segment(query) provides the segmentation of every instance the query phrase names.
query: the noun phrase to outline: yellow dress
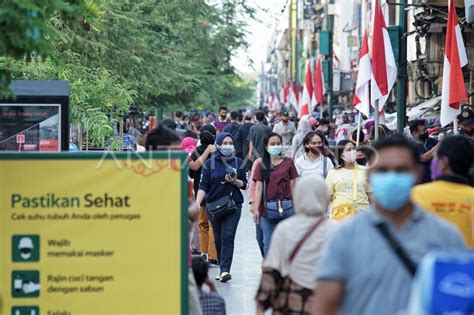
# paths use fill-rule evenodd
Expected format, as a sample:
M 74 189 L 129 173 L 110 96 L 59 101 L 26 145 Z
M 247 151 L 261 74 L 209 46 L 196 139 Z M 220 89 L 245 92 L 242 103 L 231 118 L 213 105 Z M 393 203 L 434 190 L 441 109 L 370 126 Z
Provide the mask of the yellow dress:
M 369 198 L 368 196 L 371 191 L 367 178 L 367 170 L 357 166 L 353 170 L 341 168 L 330 170 L 326 178 L 329 194 L 332 200 L 332 204 L 330 214 L 330 218 L 334 220 L 342 220 L 352 216 L 361 211 L 365 211 L 369 205 Z M 357 181 L 353 180 L 357 177 Z

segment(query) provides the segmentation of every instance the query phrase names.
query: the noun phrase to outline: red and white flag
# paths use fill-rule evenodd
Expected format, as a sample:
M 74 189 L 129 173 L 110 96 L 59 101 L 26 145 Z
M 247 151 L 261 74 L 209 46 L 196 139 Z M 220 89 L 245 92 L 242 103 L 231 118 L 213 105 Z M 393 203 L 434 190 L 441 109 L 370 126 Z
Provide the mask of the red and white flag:
M 294 87 L 295 86 L 289 86 L 289 91 L 288 100 L 290 107 L 293 107 L 296 111 L 298 108 L 298 102 Z
M 467 95 L 462 71 L 462 67 L 467 65 L 468 61 L 456 12 L 453 0 L 449 0 L 448 17 L 446 36 L 445 53 L 443 69 L 442 97 L 441 104 L 441 109 L 440 122 L 443 127 L 447 125 L 455 120 L 460 111 L 460 102 L 467 101 Z
M 274 111 L 276 111 L 281 110 L 280 105 L 277 94 L 276 92 L 273 93 L 273 97 L 270 105 L 272 106 L 270 108 Z
M 324 78 L 321 65 L 321 61 L 319 57 L 315 62 L 314 81 L 315 81 L 313 91 L 311 107 L 313 110 L 316 105 L 322 105 L 324 101 L 325 88 L 324 83 Z
M 311 97 L 313 93 L 313 89 L 312 76 L 310 62 L 308 61 L 307 65 L 305 83 L 303 90 L 303 93 L 301 102 L 301 106 L 299 110 L 299 116 L 301 117 L 310 113 L 311 99 Z
M 285 90 L 283 85 L 280 89 L 279 94 L 279 100 L 282 104 L 286 104 L 285 95 Z
M 388 31 L 387 30 L 383 14 L 378 0 L 375 0 L 375 6 L 374 19 L 373 23 L 372 54 L 372 61 L 371 66 L 372 70 L 371 85 L 371 103 L 374 107 L 376 101 L 378 100 L 378 108 L 380 112 L 385 104 L 389 96 L 389 94 L 397 78 L 397 69 Z
M 371 62 L 369 53 L 368 44 L 367 32 L 365 31 L 363 36 L 362 45 L 360 54 L 357 79 L 356 86 L 354 94 L 353 102 L 353 106 L 360 112 L 369 118 L 370 112 L 370 96 L 369 89 L 372 70 L 371 69 Z
M 280 91 L 280 96 L 279 94 L 280 101 L 281 103 L 286 105 L 288 102 L 289 91 L 290 87 L 290 83 L 285 83 L 287 84 L 282 84 Z

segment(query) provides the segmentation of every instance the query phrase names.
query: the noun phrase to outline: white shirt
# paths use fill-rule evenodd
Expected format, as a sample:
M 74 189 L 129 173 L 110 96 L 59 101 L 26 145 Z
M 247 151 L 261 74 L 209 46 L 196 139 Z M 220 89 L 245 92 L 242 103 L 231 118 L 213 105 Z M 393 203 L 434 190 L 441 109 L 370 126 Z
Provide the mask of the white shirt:
M 304 154 L 296 159 L 295 164 L 299 175 L 302 176 L 313 175 L 315 174 L 320 176 L 325 177 L 329 171 L 335 167 L 332 162 L 329 158 L 324 156 L 321 153 L 318 158 L 314 159 L 310 158 L 308 154 Z M 326 171 L 324 171 L 324 158 L 326 161 Z

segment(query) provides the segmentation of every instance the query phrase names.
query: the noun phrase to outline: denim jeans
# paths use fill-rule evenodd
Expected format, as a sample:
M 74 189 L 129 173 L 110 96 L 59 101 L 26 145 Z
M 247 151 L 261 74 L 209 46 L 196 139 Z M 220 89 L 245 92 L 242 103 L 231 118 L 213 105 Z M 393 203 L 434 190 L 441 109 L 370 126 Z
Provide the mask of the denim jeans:
M 241 209 L 242 205 L 240 204 L 236 210 L 229 214 L 218 218 L 214 218 L 211 222 L 212 227 L 214 234 L 215 243 L 221 272 L 230 272 L 233 257 L 234 249 L 234 241 L 237 228 L 241 215 Z
M 267 254 L 270 246 L 271 238 L 272 235 L 274 230 L 278 223 L 274 221 L 270 221 L 263 217 L 260 217 L 260 226 L 262 230 L 263 234 L 264 255 L 265 257 Z
M 261 227 L 260 224 L 256 224 L 256 238 L 261 254 L 263 258 L 264 256 L 264 251 L 263 236 L 263 232 Z

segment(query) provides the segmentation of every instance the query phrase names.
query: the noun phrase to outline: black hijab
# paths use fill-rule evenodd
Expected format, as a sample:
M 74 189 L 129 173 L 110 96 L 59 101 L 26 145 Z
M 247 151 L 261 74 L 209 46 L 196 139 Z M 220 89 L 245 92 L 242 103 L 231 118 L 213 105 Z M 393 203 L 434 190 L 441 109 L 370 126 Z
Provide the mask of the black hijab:
M 216 136 L 217 132 L 215 127 L 211 124 L 208 124 L 201 127 L 200 132 L 200 144 L 196 149 L 196 150 L 200 157 L 201 154 L 202 155 L 209 145 L 211 145 L 215 143 Z

